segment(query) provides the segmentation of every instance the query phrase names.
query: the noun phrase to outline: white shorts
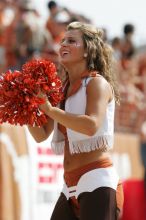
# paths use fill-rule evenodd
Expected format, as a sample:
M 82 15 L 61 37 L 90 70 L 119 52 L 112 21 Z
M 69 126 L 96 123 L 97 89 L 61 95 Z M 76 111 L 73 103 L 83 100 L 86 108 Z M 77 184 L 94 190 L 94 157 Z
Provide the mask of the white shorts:
M 67 187 L 67 186 L 64 180 L 64 183 L 62 191 L 65 196 L 66 196 L 67 200 L 71 197 L 75 196 L 76 198 L 77 199 L 80 194 L 84 192 L 91 192 L 100 187 L 108 187 L 113 189 L 116 190 L 119 182 L 119 177 L 114 167 L 108 167 L 106 168 L 98 168 L 87 172 L 81 176 L 76 186 Z

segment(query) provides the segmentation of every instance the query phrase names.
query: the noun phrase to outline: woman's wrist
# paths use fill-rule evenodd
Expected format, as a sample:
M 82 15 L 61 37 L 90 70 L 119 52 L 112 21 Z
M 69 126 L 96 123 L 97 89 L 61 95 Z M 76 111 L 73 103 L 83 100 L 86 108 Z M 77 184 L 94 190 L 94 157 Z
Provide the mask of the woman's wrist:
M 53 110 L 53 107 L 49 101 L 46 101 L 46 113 L 50 114 L 49 113 Z
M 56 111 L 56 107 L 55 107 L 51 105 L 49 105 L 48 107 L 47 105 L 45 112 L 44 113 L 48 116 L 54 120 L 54 118 Z

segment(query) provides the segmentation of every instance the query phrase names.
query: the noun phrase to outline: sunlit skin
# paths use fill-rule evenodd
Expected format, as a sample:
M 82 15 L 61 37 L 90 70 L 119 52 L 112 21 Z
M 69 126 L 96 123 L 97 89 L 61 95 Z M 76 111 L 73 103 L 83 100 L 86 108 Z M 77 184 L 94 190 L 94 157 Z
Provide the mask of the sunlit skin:
M 41 105 L 40 107 L 49 117 L 48 124 L 39 130 L 39 133 L 36 129 L 35 131 L 31 128 L 29 128 L 30 131 L 37 140 L 39 142 L 47 138 L 50 134 L 53 129 L 53 120 L 55 120 L 66 127 L 78 132 L 91 136 L 95 134 L 102 123 L 108 103 L 110 102 L 113 97 L 112 91 L 110 86 L 108 82 L 102 77 L 94 77 L 88 84 L 86 89 L 87 93 L 87 102 L 86 111 L 85 115 L 78 115 L 69 113 L 56 107 L 52 107 L 49 101 L 47 99 L 45 104 Z M 80 79 L 83 72 L 87 71 L 87 67 L 86 58 L 83 56 L 86 52 L 82 38 L 81 32 L 77 30 L 71 30 L 66 32 L 64 37 L 60 43 L 59 56 L 60 61 L 67 71 L 69 76 L 70 85 L 68 89 L 68 94 L 72 89 L 75 82 Z M 97 150 L 86 153 L 72 154 L 74 155 L 70 155 L 68 143 L 65 147 L 64 158 L 64 169 L 68 171 L 79 167 L 91 162 L 100 160 L 109 157 L 109 153 L 102 152 L 101 150 Z

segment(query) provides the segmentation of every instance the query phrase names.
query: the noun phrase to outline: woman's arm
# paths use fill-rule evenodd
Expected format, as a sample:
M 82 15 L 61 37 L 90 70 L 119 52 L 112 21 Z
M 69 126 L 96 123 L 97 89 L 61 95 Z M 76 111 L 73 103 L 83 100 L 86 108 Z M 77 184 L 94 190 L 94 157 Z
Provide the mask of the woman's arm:
M 105 113 L 107 105 L 112 96 L 112 93 L 110 85 L 107 82 L 103 77 L 95 77 L 88 83 L 87 88 L 87 99 L 86 114 L 84 115 L 71 114 L 60 109 L 55 107 L 52 107 L 50 103 L 46 101 L 46 104 L 41 107 L 45 112 L 48 116 L 60 123 L 66 127 L 78 132 L 91 136 L 95 134 L 100 126 L 103 120 Z
M 48 123 L 45 125 L 41 127 L 35 126 L 36 127 L 28 126 L 28 129 L 31 134 L 35 140 L 35 141 L 39 143 L 47 139 L 51 133 L 53 129 L 54 123 L 54 122 L 50 117 L 48 120 Z

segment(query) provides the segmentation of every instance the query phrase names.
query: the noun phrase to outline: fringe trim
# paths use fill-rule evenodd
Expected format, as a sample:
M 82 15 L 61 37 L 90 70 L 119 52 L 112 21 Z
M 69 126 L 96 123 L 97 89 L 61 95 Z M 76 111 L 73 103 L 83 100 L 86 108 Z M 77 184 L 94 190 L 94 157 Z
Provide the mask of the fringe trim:
M 56 155 L 60 155 L 64 153 L 64 151 L 65 141 L 56 142 L 52 141 L 51 143 L 51 147 L 53 151 Z
M 97 149 L 100 149 L 105 152 L 112 148 L 113 142 L 113 136 L 107 135 L 105 136 L 92 137 L 87 139 L 77 141 L 73 141 L 69 140 L 69 144 L 70 152 L 71 154 L 87 152 L 93 151 Z M 51 143 L 51 147 L 54 153 L 58 155 L 60 155 L 64 153 L 64 151 L 65 141 L 56 142 L 52 141 Z
M 112 148 L 113 142 L 113 136 L 107 135 L 105 136 L 92 137 L 90 138 L 78 141 L 71 141 L 71 140 L 69 141 L 70 151 L 71 154 L 77 153 L 88 152 L 93 151 L 97 149 L 101 149 L 102 151 L 106 151 Z

